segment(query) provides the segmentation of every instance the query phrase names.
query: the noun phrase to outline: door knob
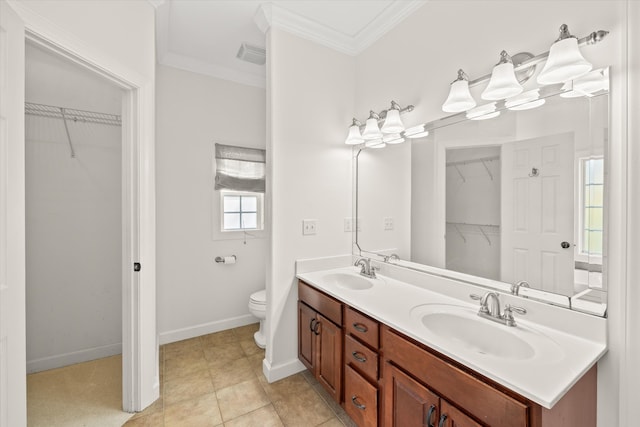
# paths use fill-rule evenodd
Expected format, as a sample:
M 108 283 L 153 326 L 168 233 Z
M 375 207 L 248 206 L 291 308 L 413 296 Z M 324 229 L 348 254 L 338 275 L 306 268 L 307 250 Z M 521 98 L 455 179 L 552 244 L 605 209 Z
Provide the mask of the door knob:
M 565 241 L 561 242 L 561 247 L 564 249 L 566 249 L 570 247 L 572 245 L 568 242 Z

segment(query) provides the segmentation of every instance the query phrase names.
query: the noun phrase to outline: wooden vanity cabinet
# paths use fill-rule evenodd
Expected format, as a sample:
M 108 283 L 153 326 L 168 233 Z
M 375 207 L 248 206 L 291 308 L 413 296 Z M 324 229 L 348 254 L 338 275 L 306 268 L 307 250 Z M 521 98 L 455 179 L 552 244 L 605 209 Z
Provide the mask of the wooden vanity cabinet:
M 378 427 L 378 401 L 379 357 L 378 353 L 379 347 L 379 322 L 347 306 L 345 310 L 345 344 L 344 348 L 345 372 L 345 391 L 344 408 L 347 413 L 356 423 L 360 427 Z
M 306 367 L 313 373 L 315 377 L 337 403 L 341 403 L 342 399 L 343 340 L 342 325 L 342 303 L 320 292 L 300 281 L 298 287 L 299 294 L 298 309 L 298 349 L 299 358 Z

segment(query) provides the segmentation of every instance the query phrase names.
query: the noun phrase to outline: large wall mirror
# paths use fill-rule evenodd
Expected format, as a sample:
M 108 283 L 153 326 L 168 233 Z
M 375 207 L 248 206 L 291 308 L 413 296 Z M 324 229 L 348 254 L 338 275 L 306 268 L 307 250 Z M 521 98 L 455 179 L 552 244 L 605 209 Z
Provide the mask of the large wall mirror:
M 517 291 L 519 295 L 599 315 L 606 315 L 606 281 L 602 270 L 606 267 L 607 161 L 609 120 L 608 70 L 603 69 L 604 88 L 590 93 L 549 87 L 536 108 L 516 110 L 501 108 L 499 114 L 485 120 L 471 120 L 459 115 L 428 124 L 430 135 L 380 149 L 366 148 L 354 150 L 357 229 L 355 251 L 409 267 L 505 290 L 513 290 L 513 285 L 522 281 L 528 282 Z M 401 260 L 387 258 L 394 252 Z

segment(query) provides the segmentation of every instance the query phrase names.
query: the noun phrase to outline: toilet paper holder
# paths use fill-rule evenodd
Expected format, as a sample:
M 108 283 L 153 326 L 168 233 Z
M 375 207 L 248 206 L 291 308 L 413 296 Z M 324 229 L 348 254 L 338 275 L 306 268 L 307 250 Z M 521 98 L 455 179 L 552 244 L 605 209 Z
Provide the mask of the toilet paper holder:
M 227 263 L 235 263 L 237 259 L 236 255 L 233 255 L 229 256 L 219 256 L 215 257 L 215 262 L 218 263 L 226 264 Z

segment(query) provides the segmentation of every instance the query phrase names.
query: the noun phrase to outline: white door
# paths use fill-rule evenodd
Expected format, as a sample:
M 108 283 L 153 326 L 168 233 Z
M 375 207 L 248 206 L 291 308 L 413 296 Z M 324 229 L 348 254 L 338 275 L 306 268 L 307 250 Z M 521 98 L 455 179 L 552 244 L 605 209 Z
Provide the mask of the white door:
M 525 279 L 534 288 L 567 295 L 573 295 L 574 270 L 573 247 L 573 220 L 574 216 L 573 189 L 573 134 L 560 134 L 504 144 L 502 148 L 502 174 L 501 207 L 502 242 L 501 281 L 512 283 Z
M 25 233 L 24 100 L 24 52 L 25 44 L 24 25 L 17 15 L 5 0 L 0 0 L 0 270 L 0 427 L 18 427 L 26 425 L 26 371 L 25 292 Z

